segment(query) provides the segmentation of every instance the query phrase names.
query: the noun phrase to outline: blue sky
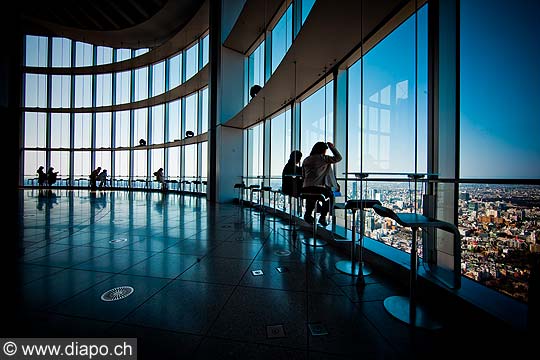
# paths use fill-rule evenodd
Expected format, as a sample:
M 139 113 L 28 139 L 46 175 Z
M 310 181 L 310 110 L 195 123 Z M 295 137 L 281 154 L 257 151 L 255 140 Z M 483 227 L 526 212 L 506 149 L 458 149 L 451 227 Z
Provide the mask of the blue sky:
M 511 2 L 498 0 L 461 0 L 461 90 L 461 178 L 540 178 L 540 41 L 538 19 L 540 11 L 540 2 L 533 0 L 523 0 Z

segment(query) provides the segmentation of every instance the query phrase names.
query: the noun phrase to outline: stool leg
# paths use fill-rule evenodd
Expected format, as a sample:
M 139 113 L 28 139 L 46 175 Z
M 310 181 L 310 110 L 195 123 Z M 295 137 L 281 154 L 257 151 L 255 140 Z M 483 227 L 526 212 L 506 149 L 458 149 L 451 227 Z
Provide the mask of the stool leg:
M 312 231 L 313 233 L 313 238 L 311 239 L 306 239 L 302 240 L 303 244 L 308 245 L 306 246 L 321 247 L 327 245 L 326 241 L 322 240 L 318 240 L 316 237 L 317 231 L 317 213 L 319 213 L 319 201 L 316 201 L 314 210 L 313 227 Z

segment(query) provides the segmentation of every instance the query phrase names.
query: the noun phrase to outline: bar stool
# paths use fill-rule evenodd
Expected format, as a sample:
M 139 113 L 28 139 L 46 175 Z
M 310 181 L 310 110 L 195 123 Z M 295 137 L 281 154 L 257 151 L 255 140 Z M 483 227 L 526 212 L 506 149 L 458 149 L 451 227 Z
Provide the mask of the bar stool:
M 182 191 L 186 192 L 185 187 L 187 185 L 189 185 L 189 192 L 191 192 L 191 186 L 192 182 L 187 180 L 183 180 L 181 181 L 182 185 Z
M 352 224 L 351 259 L 339 261 L 335 264 L 336 269 L 341 272 L 353 276 L 358 276 L 357 281 L 357 285 L 362 286 L 365 284 L 364 276 L 370 275 L 372 271 L 368 266 L 363 263 L 363 241 L 365 225 L 364 224 L 364 210 L 371 208 L 376 204 L 380 205 L 379 200 L 349 200 L 344 204 L 335 204 L 334 208 L 337 209 L 352 210 Z M 360 230 L 359 253 L 358 264 L 356 258 L 356 244 L 357 246 L 356 237 L 357 232 L 356 229 L 356 210 L 361 210 L 360 217 Z
M 427 217 L 421 214 L 415 213 L 396 213 L 390 209 L 380 205 L 376 204 L 372 207 L 378 215 L 392 219 L 402 226 L 411 228 L 412 232 L 412 237 L 410 259 L 410 267 L 409 296 L 393 296 L 387 297 L 384 301 L 384 307 L 394 317 L 412 326 L 430 329 L 436 329 L 441 327 L 440 323 L 429 316 L 425 309 L 416 303 L 417 273 L 418 262 L 417 251 L 417 232 L 419 228 L 434 228 L 453 233 L 454 237 L 454 247 L 455 251 L 460 251 L 460 235 L 458 229 L 454 224 Z M 456 284 L 459 284 L 459 279 L 460 273 L 454 270 Z M 460 258 L 457 254 L 454 266 L 459 266 Z
M 239 205 L 243 207 L 244 203 L 243 197 L 246 187 L 244 182 L 240 183 L 238 183 L 234 184 L 234 188 L 237 189 L 238 189 L 238 199 Z
M 273 215 L 271 219 L 268 220 L 270 221 L 277 222 L 278 218 L 277 216 L 277 212 L 276 203 L 277 203 L 276 196 L 281 193 L 281 190 L 279 189 L 275 190 L 271 188 L 270 189 L 269 191 L 273 198 L 272 215 Z
M 249 206 L 252 207 L 254 206 L 253 201 L 253 194 L 256 192 L 260 192 L 260 185 L 256 184 L 252 184 L 254 185 L 250 185 L 246 188 L 250 191 L 249 204 Z
M 325 202 L 331 200 L 322 193 L 312 192 L 300 192 L 300 198 L 306 200 L 310 200 L 315 201 L 314 216 L 312 229 L 312 233 L 313 237 L 308 239 L 303 239 L 301 242 L 307 246 L 319 247 L 327 245 L 326 241 L 322 240 L 316 238 L 317 232 L 317 228 L 318 218 L 317 214 L 319 213 L 319 206 L 320 202 Z
M 262 215 L 266 217 L 266 213 L 264 204 L 264 200 L 265 192 L 268 192 L 269 194 L 273 192 L 273 190 L 271 186 L 262 186 L 261 189 L 261 197 L 259 203 L 259 207 Z M 274 207 L 273 216 L 269 218 L 265 218 L 269 221 L 273 222 L 277 221 L 276 217 L 275 216 L 275 204 Z M 274 203 L 275 201 L 275 195 L 274 197 Z
M 202 187 L 203 185 L 205 189 L 204 193 L 208 192 L 207 191 L 207 181 L 202 181 Z
M 194 186 L 195 184 L 195 193 L 198 193 L 199 191 L 199 185 L 203 184 L 202 183 L 202 182 L 198 180 L 194 180 L 192 183 Z

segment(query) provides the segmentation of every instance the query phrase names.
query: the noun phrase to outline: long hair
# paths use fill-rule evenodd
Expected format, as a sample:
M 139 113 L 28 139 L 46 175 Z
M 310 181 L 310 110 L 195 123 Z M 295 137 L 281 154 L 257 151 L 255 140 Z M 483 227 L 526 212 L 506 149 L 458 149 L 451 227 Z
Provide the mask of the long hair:
M 311 151 L 310 155 L 324 155 L 328 146 L 325 142 L 318 142 L 316 143 L 315 143 Z
M 293 162 L 294 164 L 299 163 L 301 158 L 302 158 L 302 152 L 298 150 L 293 150 L 295 151 L 292 151 L 289 158 L 289 162 Z

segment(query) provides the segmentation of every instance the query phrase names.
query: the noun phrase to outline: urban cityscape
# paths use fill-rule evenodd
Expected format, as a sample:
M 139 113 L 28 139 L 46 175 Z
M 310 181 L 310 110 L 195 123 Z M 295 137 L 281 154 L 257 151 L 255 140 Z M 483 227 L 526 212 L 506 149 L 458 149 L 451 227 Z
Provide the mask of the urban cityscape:
M 540 186 L 524 185 L 473 184 L 460 184 L 459 191 L 458 226 L 461 236 L 461 272 L 464 276 L 523 302 L 528 302 L 528 284 L 531 273 L 533 256 L 540 255 Z M 390 219 L 377 216 L 371 211 L 366 212 L 365 235 L 401 250 L 410 252 L 411 231 L 398 225 Z M 365 193 L 368 198 L 380 200 L 383 205 L 397 212 L 414 212 L 414 192 L 409 184 L 400 182 L 390 183 L 380 183 L 372 182 Z M 417 210 L 422 208 L 422 195 L 419 191 L 417 198 Z M 421 234 L 418 234 L 418 242 L 419 256 L 422 257 Z M 348 193 L 349 199 L 355 193 L 352 188 Z

